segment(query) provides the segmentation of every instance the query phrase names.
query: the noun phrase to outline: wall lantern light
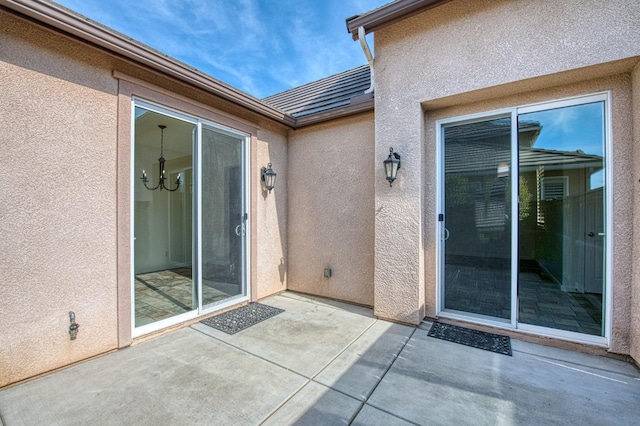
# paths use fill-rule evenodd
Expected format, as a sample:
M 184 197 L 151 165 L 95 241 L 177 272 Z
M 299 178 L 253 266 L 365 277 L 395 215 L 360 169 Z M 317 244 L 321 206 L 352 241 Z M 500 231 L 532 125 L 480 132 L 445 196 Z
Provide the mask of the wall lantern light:
M 272 170 L 272 163 L 268 163 L 267 167 L 261 167 L 261 180 L 264 184 L 265 188 L 270 192 L 275 186 L 276 177 L 277 173 Z
M 155 187 L 151 188 L 147 186 L 148 180 L 145 170 L 142 171 L 142 175 L 141 179 L 145 187 L 149 190 L 164 189 L 168 191 L 173 192 L 179 188 L 180 184 L 180 174 L 178 174 L 176 181 L 176 187 L 173 189 L 169 189 L 164 183 L 166 179 L 165 172 L 165 159 L 163 155 L 163 134 L 166 127 L 165 125 L 157 125 L 161 130 L 161 147 L 159 160 L 159 182 Z
M 394 152 L 392 147 L 390 147 L 389 152 L 390 152 L 388 158 L 382 162 L 384 163 L 386 178 L 389 182 L 391 187 L 393 182 L 396 178 L 398 169 L 400 169 L 401 164 L 400 159 L 400 155 Z

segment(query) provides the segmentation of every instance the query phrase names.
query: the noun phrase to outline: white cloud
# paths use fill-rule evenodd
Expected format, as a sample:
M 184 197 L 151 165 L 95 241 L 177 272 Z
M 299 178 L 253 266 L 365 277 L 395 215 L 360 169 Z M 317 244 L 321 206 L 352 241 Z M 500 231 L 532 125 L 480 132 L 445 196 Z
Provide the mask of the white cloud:
M 366 62 L 358 44 L 346 32 L 345 19 L 356 14 L 366 12 L 388 2 L 385 0 L 310 0 L 306 1 L 272 0 L 265 2 L 254 0 L 184 0 L 177 2 L 170 0 L 140 0 L 133 2 L 122 0 L 103 1 L 58 0 L 64 5 L 146 44 L 257 97 L 262 97 L 357 66 Z

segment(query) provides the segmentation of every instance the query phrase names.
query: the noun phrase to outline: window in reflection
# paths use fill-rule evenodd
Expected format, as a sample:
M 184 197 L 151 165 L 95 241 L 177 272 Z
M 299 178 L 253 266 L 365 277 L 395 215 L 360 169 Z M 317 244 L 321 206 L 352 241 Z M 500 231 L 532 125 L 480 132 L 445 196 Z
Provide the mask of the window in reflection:
M 519 225 L 519 322 L 599 336 L 604 335 L 603 299 L 604 287 L 605 171 L 604 101 L 518 115 L 520 179 L 525 182 L 525 187 L 520 189 L 520 208 L 528 212 Z M 525 127 L 538 128 L 531 132 L 522 131 Z M 530 195 L 523 197 L 523 191 Z
M 599 101 L 517 114 L 517 135 L 512 134 L 511 115 L 460 124 L 448 124 L 443 127 L 444 177 L 444 232 L 443 309 L 510 321 L 514 318 L 520 323 L 597 336 L 604 336 L 606 182 L 605 177 L 605 101 Z M 518 260 L 512 264 L 512 230 L 517 230 Z M 517 284 L 518 312 L 511 312 L 512 287 Z M 514 169 L 511 161 L 513 150 L 517 150 L 518 164 Z M 511 280 L 515 273 L 519 279 Z

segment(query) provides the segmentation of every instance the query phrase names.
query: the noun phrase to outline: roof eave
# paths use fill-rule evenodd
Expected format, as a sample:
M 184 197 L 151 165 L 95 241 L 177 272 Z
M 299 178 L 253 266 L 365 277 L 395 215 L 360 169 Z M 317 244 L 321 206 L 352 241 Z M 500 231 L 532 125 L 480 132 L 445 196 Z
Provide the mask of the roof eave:
M 375 103 L 373 97 L 367 96 L 366 100 L 354 103 L 322 112 L 311 114 L 307 116 L 296 118 L 295 129 L 332 120 L 374 110 Z
M 347 31 L 351 33 L 354 40 L 358 40 L 358 27 L 364 27 L 366 34 L 377 31 L 379 29 L 424 11 L 441 5 L 452 0 L 398 0 L 379 8 L 363 14 L 346 19 Z
M 119 56 L 140 64 L 216 95 L 242 107 L 246 108 L 265 117 L 275 120 L 291 128 L 295 127 L 295 119 L 279 110 L 268 105 L 253 97 L 188 66 L 170 57 L 141 44 L 137 43 L 132 39 L 98 25 L 92 21 L 84 19 L 53 3 L 34 0 L 0 0 L 0 6 L 29 19 L 36 21 L 72 37 L 86 42 Z

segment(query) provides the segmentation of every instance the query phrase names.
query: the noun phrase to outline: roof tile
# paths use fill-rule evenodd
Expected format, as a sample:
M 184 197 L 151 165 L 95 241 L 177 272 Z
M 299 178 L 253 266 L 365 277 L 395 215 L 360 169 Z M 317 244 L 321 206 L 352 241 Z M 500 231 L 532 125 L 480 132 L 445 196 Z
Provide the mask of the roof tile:
M 351 98 L 361 95 L 370 87 L 370 76 L 369 65 L 365 64 L 356 68 L 321 79 L 262 99 L 262 101 L 287 113 L 295 118 L 299 118 L 312 114 L 330 110 L 349 104 Z

